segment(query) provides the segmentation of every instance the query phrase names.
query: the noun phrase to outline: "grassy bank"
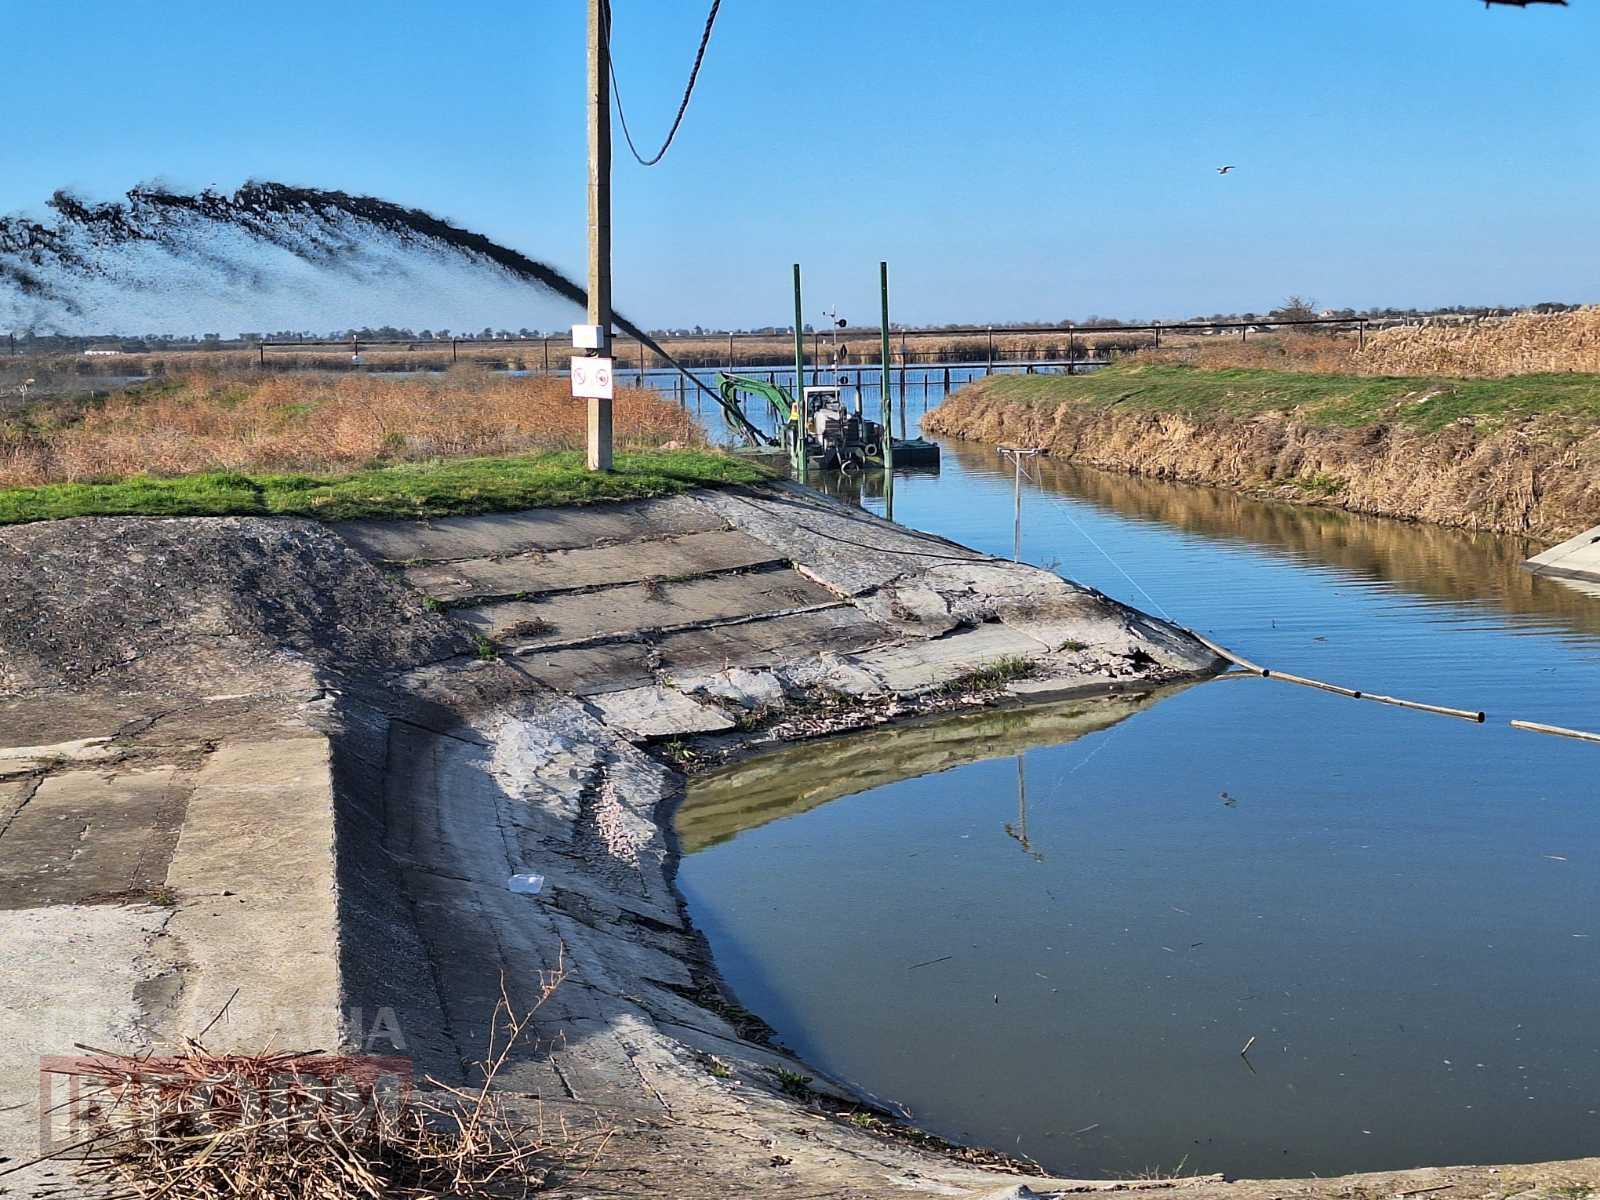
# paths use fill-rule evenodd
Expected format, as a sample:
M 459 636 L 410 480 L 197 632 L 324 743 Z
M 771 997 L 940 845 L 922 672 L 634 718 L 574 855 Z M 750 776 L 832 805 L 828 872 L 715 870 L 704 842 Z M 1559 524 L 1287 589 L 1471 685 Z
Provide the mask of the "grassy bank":
M 1560 539 L 1600 522 L 1600 375 L 1546 374 L 1487 379 L 1364 376 L 1297 371 L 1201 368 L 1161 363 L 1134 363 L 1083 376 L 996 376 L 963 389 L 923 420 L 925 431 L 980 442 L 1039 445 L 1068 460 L 1111 470 L 1223 487 L 1295 501 L 1454 526 Z
M 228 515 L 292 516 L 331 520 L 365 517 L 434 517 L 673 495 L 699 486 L 756 482 L 769 477 L 759 466 L 716 451 L 692 449 L 619 453 L 614 473 L 588 473 L 581 452 L 561 452 L 398 465 L 330 476 L 209 472 L 173 477 L 138 476 L 106 482 L 53 484 L 0 490 L 0 525 L 83 516 L 128 515 L 177 516 Z
M 1195 420 L 1254 418 L 1266 414 L 1278 414 L 1312 426 L 1355 428 L 1388 422 L 1423 431 L 1435 431 L 1462 419 L 1496 425 L 1539 417 L 1563 417 L 1584 428 L 1600 426 L 1600 375 L 1546 374 L 1500 378 L 1380 377 L 1248 369 L 1210 370 L 1184 366 L 1130 364 L 1078 376 L 1039 375 L 994 377 L 965 392 L 997 405 L 1016 404 L 1053 411 L 1065 407 L 1180 414 Z

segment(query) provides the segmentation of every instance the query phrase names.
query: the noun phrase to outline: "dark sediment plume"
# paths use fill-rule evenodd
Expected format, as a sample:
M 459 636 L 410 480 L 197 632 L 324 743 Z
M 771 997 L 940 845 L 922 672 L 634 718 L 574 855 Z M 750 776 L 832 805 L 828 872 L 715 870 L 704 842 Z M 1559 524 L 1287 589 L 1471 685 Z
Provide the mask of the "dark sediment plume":
M 586 301 L 585 289 L 553 267 L 428 213 L 379 198 L 255 181 L 229 194 L 210 189 L 187 195 L 151 185 L 134 188 L 120 201 L 93 204 L 59 191 L 49 202 L 52 218 L 0 217 L 0 329 L 69 334 L 301 329 L 319 332 L 359 324 L 534 325 L 549 329 L 567 324 Z M 634 335 L 634 325 L 618 317 L 617 326 Z

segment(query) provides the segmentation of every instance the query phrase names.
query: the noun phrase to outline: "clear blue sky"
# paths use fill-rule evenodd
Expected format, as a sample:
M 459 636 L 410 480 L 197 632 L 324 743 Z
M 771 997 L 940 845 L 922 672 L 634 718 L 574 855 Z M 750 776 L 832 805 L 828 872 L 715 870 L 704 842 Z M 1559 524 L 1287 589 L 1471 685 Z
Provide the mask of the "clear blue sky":
M 808 320 L 832 304 L 859 323 L 875 320 L 877 260 L 891 261 L 897 318 L 909 322 L 1155 316 L 1267 308 L 1293 290 L 1335 306 L 1600 300 L 1600 98 L 1595 87 L 1600 1 L 1488 11 L 1476 0 L 1024 0 L 987 4 L 941 0 L 726 0 L 679 143 L 648 172 L 620 154 L 616 166 L 616 288 L 619 307 L 651 325 L 786 323 L 789 263 L 806 264 Z M 0 210 L 32 210 L 61 185 L 104 199 L 142 181 L 231 187 L 250 177 L 370 193 L 429 209 L 582 276 L 584 231 L 583 2 L 221 5 L 180 0 L 0 1 L 7 64 L 0 76 Z M 634 130 L 647 142 L 664 133 L 699 36 L 704 0 L 615 0 L 617 69 Z

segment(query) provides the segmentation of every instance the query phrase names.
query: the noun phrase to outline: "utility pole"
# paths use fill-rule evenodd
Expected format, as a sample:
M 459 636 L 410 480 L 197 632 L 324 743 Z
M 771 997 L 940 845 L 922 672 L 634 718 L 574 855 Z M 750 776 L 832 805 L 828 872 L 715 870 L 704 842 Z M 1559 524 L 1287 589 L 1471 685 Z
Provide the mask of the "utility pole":
M 892 488 L 894 426 L 890 396 L 890 386 L 892 367 L 890 339 L 889 292 L 887 262 L 880 261 L 880 278 L 881 312 L 880 318 L 882 391 L 883 443 L 881 449 L 888 488 Z
M 801 267 L 797 262 L 793 267 L 794 305 L 794 345 L 796 380 L 790 417 L 793 441 L 791 445 L 792 459 L 797 477 L 804 483 L 807 476 L 808 461 L 805 424 L 809 418 L 804 397 L 805 375 L 805 363 L 801 277 Z
M 588 202 L 588 287 L 587 322 L 597 331 L 594 346 L 585 347 L 591 357 L 609 357 L 611 322 L 611 158 L 610 69 L 607 36 L 608 0 L 588 0 L 587 37 Z M 613 399 L 590 396 L 587 400 L 587 466 L 590 471 L 610 471 L 613 464 Z

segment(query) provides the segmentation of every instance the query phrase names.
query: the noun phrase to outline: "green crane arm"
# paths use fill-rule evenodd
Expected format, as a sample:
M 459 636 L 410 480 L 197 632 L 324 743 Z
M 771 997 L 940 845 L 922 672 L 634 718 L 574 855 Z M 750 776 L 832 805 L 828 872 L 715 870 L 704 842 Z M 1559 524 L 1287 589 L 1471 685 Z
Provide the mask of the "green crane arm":
M 756 444 L 779 445 L 778 439 L 764 433 L 745 416 L 739 400 L 742 393 L 765 399 L 772 411 L 776 425 L 781 428 L 790 422 L 793 402 L 788 392 L 781 387 L 760 380 L 719 372 L 717 379 L 719 398 L 731 421 L 737 426 Z

